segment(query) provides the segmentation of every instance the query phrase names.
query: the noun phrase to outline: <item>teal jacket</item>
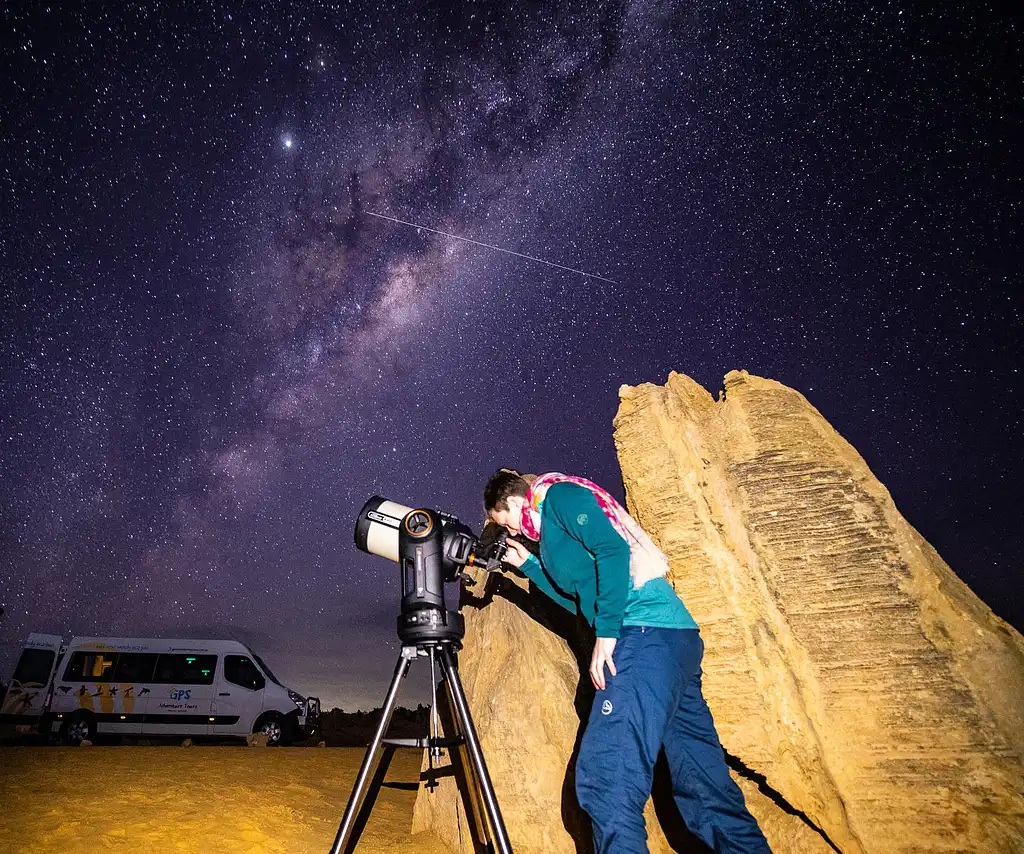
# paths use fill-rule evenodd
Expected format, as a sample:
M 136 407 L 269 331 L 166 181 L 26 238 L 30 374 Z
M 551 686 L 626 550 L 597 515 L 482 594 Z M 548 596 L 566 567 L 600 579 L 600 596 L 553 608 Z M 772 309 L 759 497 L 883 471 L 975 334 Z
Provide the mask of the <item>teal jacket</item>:
M 697 625 L 666 579 L 653 579 L 638 590 L 633 588 L 629 571 L 630 553 L 629 545 L 611 524 L 589 489 L 563 481 L 550 487 L 541 506 L 540 560 L 531 555 L 521 568 L 531 581 L 557 603 L 573 613 L 580 613 L 601 637 L 619 637 L 621 625 L 633 625 L 665 628 L 696 629 Z

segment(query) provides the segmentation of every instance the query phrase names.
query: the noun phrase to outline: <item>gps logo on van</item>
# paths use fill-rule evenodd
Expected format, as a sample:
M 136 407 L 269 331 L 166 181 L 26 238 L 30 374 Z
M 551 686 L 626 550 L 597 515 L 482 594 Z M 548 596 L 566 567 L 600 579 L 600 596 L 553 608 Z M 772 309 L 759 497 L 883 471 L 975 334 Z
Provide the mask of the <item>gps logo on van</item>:
M 188 689 L 173 688 L 169 690 L 169 698 L 176 701 L 188 700 L 191 696 L 191 690 Z

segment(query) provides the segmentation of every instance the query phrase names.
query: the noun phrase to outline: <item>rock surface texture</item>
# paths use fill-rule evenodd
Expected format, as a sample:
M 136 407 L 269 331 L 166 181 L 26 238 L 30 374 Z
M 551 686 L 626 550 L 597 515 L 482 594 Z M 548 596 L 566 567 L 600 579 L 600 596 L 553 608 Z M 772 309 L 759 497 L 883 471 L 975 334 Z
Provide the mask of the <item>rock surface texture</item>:
M 698 621 L 705 641 L 704 690 L 724 745 L 735 761 L 734 774 L 776 854 L 909 854 L 913 852 L 1024 852 L 1024 639 L 980 602 L 897 511 L 889 495 L 856 452 L 799 393 L 774 382 L 733 371 L 719 401 L 687 377 L 673 373 L 665 386 L 622 387 L 614 431 L 630 510 L 671 558 L 671 581 Z M 591 851 L 586 825 L 573 796 L 572 758 L 592 695 L 585 670 L 591 639 L 523 581 L 494 577 L 478 580 L 466 609 L 467 635 L 459 669 L 516 854 Z M 452 777 L 443 777 L 434 792 L 419 791 L 412 830 L 431 829 L 454 851 L 474 854 L 473 833 Z M 707 851 L 680 829 L 656 784 L 659 823 L 649 805 L 650 851 Z
M 701 626 L 706 645 L 704 690 L 726 749 L 822 831 L 843 854 L 918 852 L 1024 852 L 1024 767 L 1024 639 L 975 596 L 898 512 L 889 494 L 856 452 L 799 393 L 772 381 L 732 371 L 718 402 L 688 377 L 672 373 L 666 386 L 622 387 L 615 435 L 630 511 L 670 556 L 673 583 Z M 786 842 L 767 834 L 777 852 L 787 852 Z

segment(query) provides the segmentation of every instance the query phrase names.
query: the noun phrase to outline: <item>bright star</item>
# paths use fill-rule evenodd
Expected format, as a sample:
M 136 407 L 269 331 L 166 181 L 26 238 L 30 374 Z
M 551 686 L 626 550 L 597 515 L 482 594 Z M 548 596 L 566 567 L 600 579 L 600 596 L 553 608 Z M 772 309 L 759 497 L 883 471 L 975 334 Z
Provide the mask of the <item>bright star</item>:
M 286 149 L 291 149 L 293 146 L 293 139 L 289 136 L 283 137 L 283 144 Z

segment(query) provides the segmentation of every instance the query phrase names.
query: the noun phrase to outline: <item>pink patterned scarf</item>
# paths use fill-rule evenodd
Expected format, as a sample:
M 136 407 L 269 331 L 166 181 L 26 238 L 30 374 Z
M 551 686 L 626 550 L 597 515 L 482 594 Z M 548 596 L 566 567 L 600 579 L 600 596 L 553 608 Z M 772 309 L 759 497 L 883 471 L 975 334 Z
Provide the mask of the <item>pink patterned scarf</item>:
M 548 489 L 556 483 L 567 482 L 586 488 L 591 491 L 600 507 L 616 530 L 624 539 L 629 540 L 629 533 L 620 520 L 621 516 L 628 515 L 624 508 L 605 490 L 593 482 L 583 478 L 555 472 L 540 475 L 531 485 L 524 503 L 521 520 L 521 528 L 525 536 L 534 541 L 540 541 L 541 508 Z
M 649 580 L 665 576 L 669 568 L 669 560 L 644 530 L 610 494 L 596 484 L 586 479 L 554 472 L 549 472 L 538 477 L 529 488 L 521 515 L 521 529 L 524 535 L 534 541 L 540 541 L 541 509 L 548 489 L 556 483 L 567 482 L 580 486 L 591 491 L 600 507 L 616 530 L 630 547 L 630 573 L 633 586 L 638 589 Z

